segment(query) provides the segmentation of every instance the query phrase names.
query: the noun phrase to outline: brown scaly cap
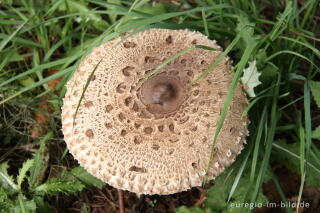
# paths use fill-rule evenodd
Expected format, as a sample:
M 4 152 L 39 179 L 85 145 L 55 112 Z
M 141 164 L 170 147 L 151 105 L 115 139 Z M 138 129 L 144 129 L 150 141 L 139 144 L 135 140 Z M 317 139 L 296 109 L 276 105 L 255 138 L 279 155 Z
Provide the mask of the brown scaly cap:
M 226 58 L 215 67 L 206 78 L 202 79 L 196 85 L 190 86 L 191 80 L 205 70 L 221 53 L 221 49 L 216 43 L 200 33 L 182 30 L 150 29 L 133 36 L 117 46 L 122 38 L 118 38 L 108 42 L 96 48 L 84 59 L 68 84 L 62 111 L 62 121 L 64 137 L 70 151 L 83 167 L 93 175 L 113 186 L 120 189 L 127 190 L 140 194 L 170 194 L 190 189 L 192 187 L 201 185 L 207 170 L 212 141 L 212 137 L 219 119 L 221 110 L 229 89 L 232 79 L 231 66 Z M 241 119 L 241 115 L 247 104 L 245 94 L 239 86 L 236 90 L 225 121 L 216 143 L 216 151 L 207 175 L 211 180 L 224 171 L 235 159 L 242 149 L 247 133 L 247 119 Z M 195 44 L 206 45 L 218 50 L 212 51 L 201 49 L 195 49 L 186 53 L 164 67 L 155 75 L 144 81 L 140 81 L 144 76 L 166 60 L 181 51 Z M 73 125 L 74 115 L 83 90 L 90 75 L 97 65 L 96 70 L 86 91 Z

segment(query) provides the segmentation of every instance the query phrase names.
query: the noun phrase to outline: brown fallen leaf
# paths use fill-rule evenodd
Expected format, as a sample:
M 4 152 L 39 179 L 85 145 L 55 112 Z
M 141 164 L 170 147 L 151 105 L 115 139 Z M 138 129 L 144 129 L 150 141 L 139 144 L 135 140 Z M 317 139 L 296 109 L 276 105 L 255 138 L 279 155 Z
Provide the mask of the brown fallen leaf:
M 53 110 L 48 102 L 49 97 L 50 99 L 51 94 L 49 94 L 42 97 L 39 105 L 37 109 L 38 109 L 34 116 L 35 123 L 34 125 L 30 127 L 31 137 L 35 138 L 41 135 L 48 126 L 50 118 L 50 113 L 54 112 L 53 111 Z M 61 81 L 62 77 L 61 77 L 47 83 L 52 92 L 56 90 L 56 85 Z M 48 77 L 58 72 L 58 70 L 49 70 L 47 73 Z

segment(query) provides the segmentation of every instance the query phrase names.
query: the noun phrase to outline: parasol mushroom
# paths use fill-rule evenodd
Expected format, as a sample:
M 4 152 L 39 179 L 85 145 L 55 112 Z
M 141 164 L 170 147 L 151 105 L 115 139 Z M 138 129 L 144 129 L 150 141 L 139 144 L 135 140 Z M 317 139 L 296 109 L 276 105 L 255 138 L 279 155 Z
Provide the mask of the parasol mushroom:
M 223 59 L 207 76 L 196 84 L 190 86 L 191 81 L 208 67 L 221 53 L 221 49 L 216 43 L 200 33 L 185 30 L 150 29 L 134 35 L 118 45 L 123 37 L 119 37 L 96 48 L 83 60 L 67 85 L 67 89 L 62 110 L 62 126 L 65 140 L 70 152 L 86 170 L 96 177 L 117 188 L 134 192 L 138 194 L 170 194 L 186 190 L 202 184 L 207 169 L 209 179 L 213 179 L 221 173 L 233 162 L 242 149 L 248 132 L 247 127 L 247 119 L 240 116 L 247 105 L 247 100 L 240 86 L 237 87 L 224 123 L 215 145 L 216 152 L 212 158 L 212 163 L 208 168 L 213 135 L 219 119 L 222 107 L 232 80 L 231 66 L 227 58 Z M 195 44 L 208 46 L 217 50 L 213 51 L 201 49 L 194 49 L 180 56 L 145 81 L 141 81 L 144 76 L 171 57 Z M 87 84 L 88 78 L 90 81 L 81 100 L 82 93 Z M 77 106 L 81 99 L 78 111 Z

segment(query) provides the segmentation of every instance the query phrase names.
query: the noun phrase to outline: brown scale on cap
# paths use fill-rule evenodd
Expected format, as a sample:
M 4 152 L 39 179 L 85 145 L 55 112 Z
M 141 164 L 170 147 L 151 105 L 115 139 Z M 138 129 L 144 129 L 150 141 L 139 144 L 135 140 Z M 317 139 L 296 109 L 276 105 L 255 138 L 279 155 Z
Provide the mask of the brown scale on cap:
M 208 167 L 212 143 L 211 139 L 217 125 L 222 107 L 232 80 L 231 67 L 227 58 L 223 60 L 203 79 L 193 86 L 189 83 L 204 70 L 221 54 L 221 49 L 216 43 L 200 33 L 183 30 L 150 29 L 130 37 L 121 45 L 115 45 L 122 40 L 121 36 L 94 49 L 81 63 L 77 71 L 67 85 L 67 90 L 62 111 L 62 121 L 64 137 L 70 151 L 83 167 L 95 176 L 115 187 L 141 194 L 170 194 L 190 189 L 192 187 L 201 185 Z M 241 119 L 241 115 L 247 103 L 244 93 L 238 85 L 233 98 L 225 121 L 216 143 L 215 152 L 207 175 L 211 180 L 224 171 L 235 159 L 242 149 L 245 138 L 248 134 L 246 118 Z M 209 46 L 217 50 L 213 51 L 198 49 L 194 49 L 179 57 L 161 69 L 147 80 L 141 81 L 145 74 L 153 70 L 167 59 L 188 48 L 193 45 L 195 41 L 199 45 Z M 94 79 L 88 86 L 74 122 L 73 118 L 84 87 L 90 75 L 95 70 Z

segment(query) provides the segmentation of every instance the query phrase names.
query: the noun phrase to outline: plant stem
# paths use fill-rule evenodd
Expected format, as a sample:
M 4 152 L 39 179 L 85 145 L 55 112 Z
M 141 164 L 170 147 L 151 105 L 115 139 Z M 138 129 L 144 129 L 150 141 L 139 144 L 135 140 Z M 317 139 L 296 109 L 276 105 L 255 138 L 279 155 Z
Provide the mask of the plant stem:
M 118 201 L 119 209 L 119 213 L 125 213 L 124 208 L 123 194 L 122 190 L 118 189 L 117 188 L 118 196 Z

